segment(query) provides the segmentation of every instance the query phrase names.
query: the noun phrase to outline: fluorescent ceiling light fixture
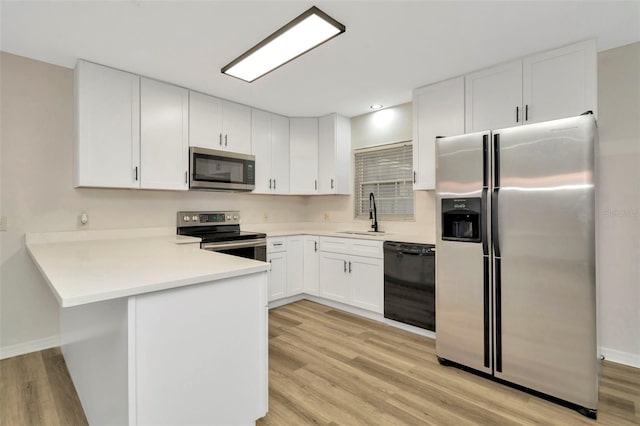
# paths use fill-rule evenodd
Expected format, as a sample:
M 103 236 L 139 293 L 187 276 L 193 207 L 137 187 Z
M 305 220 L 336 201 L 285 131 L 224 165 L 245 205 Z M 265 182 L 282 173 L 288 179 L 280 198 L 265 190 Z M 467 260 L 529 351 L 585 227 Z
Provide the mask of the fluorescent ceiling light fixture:
M 369 107 L 373 110 L 378 110 L 383 108 L 383 105 L 381 104 L 374 104 Z
M 221 69 L 221 72 L 248 82 L 251 82 L 296 58 L 342 33 L 346 30 L 345 26 L 335 20 L 314 6 L 272 34 L 264 40 Z

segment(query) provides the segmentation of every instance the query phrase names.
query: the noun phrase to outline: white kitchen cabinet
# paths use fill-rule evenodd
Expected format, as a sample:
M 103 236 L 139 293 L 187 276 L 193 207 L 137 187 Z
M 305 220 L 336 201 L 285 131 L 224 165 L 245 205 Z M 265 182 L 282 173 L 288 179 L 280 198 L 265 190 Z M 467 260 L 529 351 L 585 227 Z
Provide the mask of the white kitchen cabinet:
M 318 193 L 318 118 L 290 118 L 290 193 L 295 194 L 314 194 Z
M 84 61 L 79 61 L 75 69 L 75 124 L 76 128 L 75 151 L 75 187 L 139 188 L 140 154 L 140 77 L 132 74 Z
M 251 153 L 251 108 L 246 106 L 200 93 L 191 91 L 189 97 L 190 111 L 189 124 L 190 136 L 189 145 L 212 149 L 225 150 L 247 154 Z
M 188 90 L 158 81 L 142 78 L 140 89 L 141 100 L 140 105 L 140 187 L 150 189 L 188 190 L 188 135 L 189 95 Z
M 336 114 L 331 114 L 318 119 L 318 192 L 321 194 L 351 194 L 350 178 L 351 164 L 351 126 L 350 119 Z
M 381 314 L 383 310 L 384 278 L 382 241 L 331 237 L 320 237 L 320 279 L 319 292 L 320 296 Z
M 268 278 L 268 300 L 270 301 L 282 298 L 287 296 L 287 278 L 288 274 L 287 249 L 287 237 L 269 237 L 267 240 L 267 262 L 271 263 L 271 269 Z
M 347 256 L 337 253 L 325 252 L 321 252 L 319 257 L 320 269 L 320 280 L 319 293 L 321 297 L 345 303 L 349 302 L 349 278 L 347 266 Z
M 437 136 L 450 136 L 464 133 L 465 110 L 464 77 L 459 77 L 417 89 L 413 93 L 413 141 L 414 189 L 435 189 L 435 140 Z
M 350 298 L 350 304 L 361 308 L 380 313 L 383 313 L 384 273 L 384 268 L 383 259 L 379 259 L 359 256 L 350 256 L 348 268 L 350 272 L 350 287 L 351 291 Z
M 304 238 L 304 265 L 303 292 L 310 295 L 319 296 L 320 265 L 319 256 L 319 237 L 307 235 Z
M 289 296 L 296 295 L 302 293 L 304 289 L 304 270 L 305 266 L 304 261 L 304 236 L 300 235 L 296 236 L 289 236 L 286 243 L 287 249 L 286 255 L 287 257 L 287 276 L 286 295 Z
M 590 110 L 596 113 L 597 103 L 597 57 L 595 41 L 591 40 L 533 55 L 514 61 L 496 66 L 470 74 L 465 77 L 465 115 L 466 133 L 514 126 L 574 116 Z
M 275 194 L 285 194 L 289 192 L 289 118 L 259 110 L 252 110 L 251 127 L 252 153 L 255 157 L 256 165 L 256 183 L 254 193 Z
M 483 70 L 465 76 L 465 128 L 467 133 L 509 127 L 520 124 L 523 119 L 522 102 L 522 61 L 518 60 Z
M 525 111 L 524 123 L 533 123 L 579 115 L 589 110 L 593 111 L 597 116 L 597 56 L 595 39 L 523 58 L 523 100 Z

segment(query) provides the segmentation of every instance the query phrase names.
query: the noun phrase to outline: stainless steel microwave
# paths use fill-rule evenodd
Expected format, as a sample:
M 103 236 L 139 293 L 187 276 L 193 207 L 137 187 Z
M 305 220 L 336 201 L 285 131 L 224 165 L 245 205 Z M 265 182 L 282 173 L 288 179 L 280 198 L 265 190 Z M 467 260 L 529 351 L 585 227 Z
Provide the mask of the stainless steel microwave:
M 190 147 L 190 189 L 201 190 L 252 191 L 255 187 L 255 156 L 251 155 L 196 147 Z

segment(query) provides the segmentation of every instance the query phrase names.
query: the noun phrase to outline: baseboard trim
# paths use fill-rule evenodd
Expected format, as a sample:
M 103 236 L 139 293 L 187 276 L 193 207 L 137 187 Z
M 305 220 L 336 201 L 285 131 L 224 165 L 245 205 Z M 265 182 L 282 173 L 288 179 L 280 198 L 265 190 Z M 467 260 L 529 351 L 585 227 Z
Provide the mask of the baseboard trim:
M 60 340 L 58 335 L 45 338 L 33 340 L 26 342 L 0 348 L 0 359 L 5 359 L 17 356 L 39 351 L 50 348 L 60 346 Z
M 600 351 L 601 355 L 604 356 L 607 361 L 609 361 L 637 368 L 640 368 L 640 355 L 630 353 L 607 348 L 601 346 Z

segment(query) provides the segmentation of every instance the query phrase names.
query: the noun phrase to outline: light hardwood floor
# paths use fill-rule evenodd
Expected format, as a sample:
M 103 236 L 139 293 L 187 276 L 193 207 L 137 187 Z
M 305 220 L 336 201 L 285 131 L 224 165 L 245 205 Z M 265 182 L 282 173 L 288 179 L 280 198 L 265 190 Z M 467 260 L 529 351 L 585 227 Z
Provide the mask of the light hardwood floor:
M 379 323 L 308 301 L 301 301 L 271 310 L 269 318 L 270 348 L 270 411 L 266 417 L 258 421 L 259 426 L 320 424 L 327 425 L 501 425 L 515 424 L 584 425 L 640 425 L 640 370 L 604 361 L 600 395 L 598 421 L 590 420 L 571 410 L 454 368 L 440 366 L 436 361 L 434 341 Z M 87 424 L 58 348 L 1 361 L 0 425 L 76 425 Z

